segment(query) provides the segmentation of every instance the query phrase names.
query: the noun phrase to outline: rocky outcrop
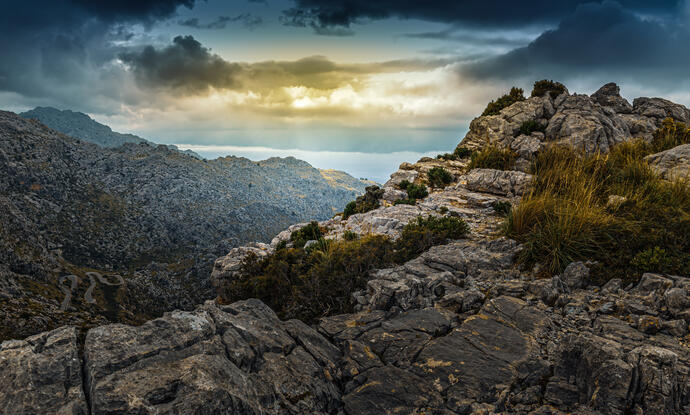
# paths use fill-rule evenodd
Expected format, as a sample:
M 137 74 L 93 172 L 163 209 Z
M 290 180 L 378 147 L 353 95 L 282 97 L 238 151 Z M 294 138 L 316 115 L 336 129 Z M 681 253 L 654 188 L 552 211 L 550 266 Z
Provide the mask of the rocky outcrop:
M 665 151 L 647 156 L 645 160 L 657 174 L 664 178 L 671 180 L 676 179 L 690 179 L 690 144 L 684 144 Z
M 620 96 L 620 89 L 614 82 L 603 86 L 591 96 L 564 93 L 554 99 L 548 93 L 543 97 L 532 97 L 503 109 L 498 115 L 478 117 L 471 122 L 469 131 L 458 146 L 473 149 L 479 149 L 490 143 L 516 151 L 520 157 L 518 167 L 525 172 L 527 164 L 523 160 L 529 160 L 540 147 L 536 140 L 542 143 L 555 142 L 572 146 L 590 153 L 598 151 L 606 152 L 615 144 L 631 138 L 642 138 L 650 141 L 654 132 L 668 116 L 680 122 L 690 122 L 690 110 L 683 106 L 661 98 L 636 98 L 632 105 L 624 98 Z M 545 136 L 534 132 L 531 137 L 519 135 L 520 125 L 525 121 L 535 121 L 545 126 Z

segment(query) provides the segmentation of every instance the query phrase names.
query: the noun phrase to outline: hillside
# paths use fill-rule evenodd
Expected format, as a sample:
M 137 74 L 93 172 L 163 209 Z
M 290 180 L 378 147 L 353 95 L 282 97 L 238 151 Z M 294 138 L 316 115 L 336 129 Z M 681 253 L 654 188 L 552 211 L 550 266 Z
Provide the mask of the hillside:
M 176 307 L 190 307 L 214 295 L 207 279 L 213 260 L 230 246 L 255 240 L 269 240 L 275 233 L 294 222 L 311 218 L 328 218 L 363 191 L 365 184 L 341 186 L 325 179 L 319 170 L 300 160 L 276 158 L 261 162 L 235 157 L 201 160 L 162 146 L 128 143 L 116 148 L 105 149 L 61 134 L 35 121 L 26 120 L 12 113 L 2 112 L 0 118 L 0 212 L 2 226 L 0 230 L 3 305 L 2 310 L 3 337 L 35 332 L 70 321 L 102 319 L 104 312 L 131 322 L 137 316 L 151 316 Z M 126 277 L 126 287 L 116 292 L 117 302 L 105 298 L 100 286 L 96 287 L 97 306 L 86 303 L 76 293 L 65 314 L 57 310 L 67 286 L 59 283 L 59 277 L 75 274 L 85 281 L 74 289 L 82 292 L 87 289 L 87 271 L 118 273 Z
M 411 414 L 690 414 L 690 274 L 689 109 L 660 98 L 638 98 L 631 104 L 621 97 L 616 84 L 608 84 L 591 96 L 571 94 L 561 85 L 537 83 L 529 99 L 517 93 L 491 103 L 452 153 L 403 164 L 381 188 L 370 186 L 340 214 L 326 220 L 292 224 L 269 241 L 238 245 L 215 261 L 210 279 L 219 296 L 190 311 L 175 311 L 139 326 L 112 324 L 84 330 L 69 326 L 0 345 L 0 369 L 15 376 L 0 378 L 0 404 L 29 412 L 114 413 Z M 38 375 L 43 381 L 39 386 L 30 380 Z M 263 167 L 274 168 L 275 160 L 268 160 Z

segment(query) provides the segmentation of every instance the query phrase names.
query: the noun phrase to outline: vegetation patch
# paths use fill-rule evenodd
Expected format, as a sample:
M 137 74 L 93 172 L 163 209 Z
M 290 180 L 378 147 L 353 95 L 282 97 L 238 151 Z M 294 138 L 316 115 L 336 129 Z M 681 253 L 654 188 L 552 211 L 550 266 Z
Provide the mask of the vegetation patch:
M 398 185 L 398 189 L 407 191 L 408 196 L 407 200 L 411 202 L 405 204 L 414 204 L 415 199 L 422 199 L 428 196 L 428 191 L 425 185 L 421 184 L 417 185 L 406 180 L 402 180 Z
M 671 118 L 667 118 L 662 122 L 662 126 L 655 132 L 649 149 L 645 149 L 653 153 L 664 151 L 683 144 L 690 144 L 690 127 L 684 123 L 675 121 Z
M 437 159 L 448 160 L 452 160 L 454 161 L 469 158 L 474 152 L 474 151 L 464 147 L 457 147 L 453 153 L 438 154 Z
M 539 154 L 532 166 L 534 177 L 533 188 L 509 214 L 505 226 L 506 234 L 524 245 L 518 260 L 527 267 L 540 262 L 550 274 L 560 273 L 571 261 L 590 260 L 598 262 L 592 273 L 592 283 L 602 283 L 612 278 L 620 278 L 626 282 L 636 282 L 644 271 L 690 275 L 690 197 L 685 180 L 666 181 L 659 178 L 642 159 L 654 148 L 662 148 L 665 139 L 655 138 L 651 145 L 640 140 L 625 142 L 613 147 L 609 154 L 588 155 L 566 147 L 552 146 Z M 606 205 L 611 195 L 624 197 L 626 201 L 615 207 Z M 654 137 L 666 136 L 662 131 Z
M 539 132 L 544 133 L 546 129 L 546 125 L 542 124 L 535 120 L 528 120 L 521 123 L 519 128 L 518 135 L 522 134 L 526 135 L 530 135 L 534 132 Z
M 483 112 L 482 116 L 494 115 L 498 115 L 502 109 L 506 108 L 515 103 L 526 99 L 524 96 L 524 90 L 520 88 L 512 87 L 510 92 L 489 103 Z
M 303 248 L 307 241 L 314 240 L 318 240 L 323 237 L 323 233 L 316 221 L 312 221 L 307 225 L 291 233 L 290 239 L 294 246 L 299 248 Z
M 495 201 L 491 203 L 491 206 L 496 214 L 503 216 L 507 216 L 510 212 L 512 205 L 510 202 L 506 201 Z
M 451 174 L 446 170 L 442 167 L 435 167 L 431 169 L 427 174 L 430 186 L 436 188 L 443 188 L 452 182 L 453 178 Z
M 480 151 L 473 154 L 468 169 L 470 170 L 476 168 L 484 168 L 502 170 L 509 170 L 513 167 L 516 157 L 515 153 L 508 149 L 500 148 L 494 144 L 490 144 Z
M 552 99 L 557 97 L 566 91 L 566 87 L 562 83 L 551 80 L 545 80 L 535 81 L 533 89 L 531 95 L 533 97 L 543 97 L 548 92 Z
M 384 268 L 408 261 L 434 245 L 462 237 L 468 232 L 468 225 L 459 218 L 452 217 L 438 218 L 430 217 L 425 219 L 420 217 L 406 226 L 398 240 L 394 241 L 383 235 L 367 235 L 357 238 L 345 237 L 340 240 L 324 241 L 311 245 L 308 249 L 283 247 L 265 258 L 250 254 L 244 261 L 238 278 L 219 291 L 222 301 L 230 302 L 248 298 L 258 298 L 270 306 L 283 319 L 299 318 L 308 323 L 312 323 L 322 316 L 352 312 L 354 305 L 351 299 L 352 292 L 363 289 L 372 270 Z
M 375 209 L 380 206 L 380 201 L 385 191 L 376 185 L 366 187 L 364 195 L 357 197 L 355 201 L 349 202 L 346 206 L 343 213 L 343 219 L 347 219 L 351 215 L 359 213 L 364 213 Z

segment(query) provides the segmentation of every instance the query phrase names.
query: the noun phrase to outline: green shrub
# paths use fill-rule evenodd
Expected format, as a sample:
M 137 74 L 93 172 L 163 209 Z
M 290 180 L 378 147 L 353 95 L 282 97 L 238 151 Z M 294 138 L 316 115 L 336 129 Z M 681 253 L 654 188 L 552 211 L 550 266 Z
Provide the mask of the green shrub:
M 550 94 L 551 98 L 555 98 L 561 94 L 566 91 L 566 87 L 562 83 L 549 80 L 541 80 L 535 82 L 531 95 L 533 97 L 541 97 L 548 93 Z
M 312 221 L 307 225 L 291 233 L 290 239 L 294 247 L 301 248 L 305 245 L 307 241 L 312 240 L 318 240 L 323 237 L 323 233 L 316 221 Z
M 404 204 L 407 205 L 415 205 L 416 203 L 416 199 L 412 199 L 408 198 L 406 199 L 399 199 L 394 201 L 393 204 L 396 205 Z
M 398 189 L 406 191 L 407 189 L 412 183 L 407 180 L 403 180 L 397 185 Z
M 457 147 L 453 153 L 447 153 L 437 156 L 438 159 L 449 160 L 458 160 L 467 158 L 472 155 L 473 151 L 464 147 Z
M 449 211 L 448 207 L 444 206 L 441 206 L 439 209 L 439 213 L 443 214 L 444 216 Z
M 588 155 L 566 147 L 552 146 L 540 152 L 532 166 L 534 177 L 531 192 L 523 196 L 521 202 L 510 211 L 505 224 L 506 234 L 524 246 L 517 260 L 528 267 L 540 262 L 551 275 L 559 273 L 572 261 L 597 261 L 591 273 L 592 283 L 602 283 L 612 278 L 620 278 L 626 282 L 636 282 L 643 272 L 653 271 L 686 275 L 690 274 L 690 194 L 687 190 L 687 182 L 661 180 L 642 159 L 650 151 L 649 144 L 639 140 L 622 143 L 613 147 L 609 154 Z M 610 195 L 624 196 L 627 201 L 614 210 L 606 209 Z
M 509 170 L 513 167 L 515 160 L 515 155 L 511 150 L 499 148 L 492 144 L 490 144 L 480 151 L 473 154 L 470 163 L 468 167 L 470 170 L 476 168 L 485 168 L 503 170 Z
M 446 170 L 442 167 L 435 167 L 431 169 L 427 174 L 430 186 L 437 188 L 442 188 L 451 183 L 453 178 L 451 174 Z
M 408 199 L 422 199 L 428 196 L 428 191 L 425 185 L 421 184 L 422 185 L 409 184 L 406 189 L 408 194 Z
M 347 219 L 351 215 L 359 213 L 364 213 L 375 209 L 380 206 L 380 201 L 385 191 L 377 186 L 373 185 L 365 188 L 365 194 L 356 198 L 356 200 L 348 203 L 343 212 L 343 219 Z
M 527 120 L 520 125 L 518 134 L 530 135 L 534 132 L 540 132 L 544 133 L 547 125 L 542 124 L 535 120 Z
M 287 247 L 287 241 L 285 240 L 281 240 L 276 246 L 276 250 L 286 249 Z
M 690 127 L 683 123 L 675 121 L 671 118 L 667 118 L 662 122 L 662 126 L 654 133 L 652 143 L 652 152 L 660 152 L 684 144 L 690 143 Z
M 491 203 L 491 205 L 495 213 L 499 215 L 506 216 L 509 214 L 512 207 L 511 203 L 507 201 L 495 201 Z
M 343 235 L 343 239 L 350 241 L 353 241 L 359 238 L 358 234 L 352 231 L 348 230 L 346 230 Z
M 461 219 L 454 217 L 436 217 L 430 216 L 425 219 L 419 216 L 416 221 L 412 221 L 404 227 L 401 236 L 395 243 L 396 257 L 396 261 L 401 263 L 413 258 L 435 245 L 443 244 L 450 239 L 459 239 L 465 236 L 469 231 L 469 226 Z
M 515 103 L 521 101 L 525 101 L 524 93 L 523 89 L 519 88 L 513 87 L 508 94 L 502 96 L 496 100 L 489 103 L 484 111 L 483 110 L 482 116 L 494 115 L 498 115 L 502 109 L 506 108 Z
M 424 219 L 420 217 L 406 226 L 398 240 L 394 242 L 384 235 L 367 235 L 357 239 L 321 240 L 307 249 L 292 248 L 278 250 L 263 258 L 250 254 L 243 262 L 238 277 L 218 289 L 220 301 L 226 303 L 248 298 L 258 298 L 267 304 L 283 319 L 298 318 L 308 323 L 314 323 L 318 318 L 329 315 L 353 312 L 352 292 L 365 288 L 370 272 L 410 260 L 435 244 L 444 243 L 449 239 L 462 238 L 468 231 L 468 226 L 459 218 L 430 218 Z

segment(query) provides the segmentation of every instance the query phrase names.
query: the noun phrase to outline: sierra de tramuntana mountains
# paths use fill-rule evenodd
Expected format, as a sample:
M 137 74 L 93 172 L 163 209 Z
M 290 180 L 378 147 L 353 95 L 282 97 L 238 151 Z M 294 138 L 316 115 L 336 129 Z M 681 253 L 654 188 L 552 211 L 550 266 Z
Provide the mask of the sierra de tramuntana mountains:
M 341 172 L 322 172 L 305 162 L 291 158 L 274 158 L 258 162 L 232 156 L 213 160 L 200 159 L 168 147 L 143 141 L 130 142 L 138 137 L 119 134 L 79 113 L 37 109 L 32 114 L 54 114 L 50 121 L 54 127 L 84 137 L 92 137 L 97 145 L 70 137 L 35 121 L 7 112 L 0 112 L 0 245 L 0 294 L 3 337 L 14 337 L 69 322 L 100 321 L 105 315 L 115 321 L 131 321 L 135 315 L 154 314 L 176 307 L 189 307 L 213 296 L 208 277 L 213 260 L 235 245 L 256 240 L 268 240 L 289 224 L 314 218 L 327 219 L 362 192 L 367 184 Z M 127 282 L 126 294 L 105 298 L 106 284 L 97 284 L 84 300 L 90 283 L 84 272 L 107 272 L 121 273 Z M 69 274 L 79 275 L 81 282 L 74 286 L 72 300 L 63 305 L 64 291 L 70 289 Z
M 607 154 L 637 136 L 650 145 L 667 118 L 690 123 L 689 109 L 659 98 L 638 98 L 630 105 L 611 83 L 591 96 L 561 92 L 532 96 L 474 120 L 460 147 L 484 150 L 492 146 L 513 151 L 516 159 L 506 168 L 473 168 L 471 159 L 456 151 L 457 157 L 424 158 L 415 163 L 403 163 L 380 190 L 372 187 L 359 201 L 367 208 L 346 217 L 340 214 L 318 223 L 324 239 L 299 248 L 293 232 L 303 232 L 305 223 L 290 226 L 267 243 L 253 242 L 229 249 L 217 259 L 208 278 L 220 295 L 188 311 L 174 311 L 140 325 L 110 324 L 84 330 L 80 322 L 0 344 L 0 406 L 20 413 L 119 414 L 125 413 L 322 414 L 522 414 L 527 415 L 690 414 L 690 276 L 643 270 L 660 265 L 649 260 L 632 283 L 619 278 L 592 279 L 598 263 L 584 259 L 570 262 L 554 275 L 542 272 L 543 259 L 530 268 L 516 265 L 525 246 L 501 233 L 506 219 L 499 206 L 520 206 L 532 192 L 541 173 L 529 166 L 555 143 L 580 149 L 579 156 Z M 174 270 L 183 264 L 150 263 L 145 276 L 125 275 L 121 278 L 80 271 L 80 285 L 70 290 L 71 279 L 65 279 L 59 289 L 47 287 L 64 272 L 66 259 L 103 266 L 129 261 L 119 256 L 150 252 L 161 241 L 170 246 L 235 225 L 241 240 L 254 238 L 245 221 L 274 230 L 265 223 L 284 209 L 264 201 L 242 211 L 249 189 L 235 208 L 215 214 L 215 205 L 188 207 L 203 190 L 204 199 L 217 203 L 220 182 L 198 190 L 185 190 L 186 167 L 205 179 L 209 169 L 238 164 L 233 173 L 247 178 L 240 182 L 270 188 L 251 174 L 287 164 L 305 174 L 309 167 L 296 160 L 270 160 L 259 164 L 235 159 L 181 161 L 184 156 L 165 149 L 129 144 L 114 150 L 95 149 L 9 113 L 2 113 L 2 239 L 7 247 L 2 290 L 5 316 L 33 321 L 60 315 L 59 306 L 70 294 L 77 311 L 89 308 L 87 281 L 96 286 L 104 304 L 117 303 L 120 321 L 139 304 L 130 297 L 165 295 L 164 283 L 190 287 Z M 281 320 L 273 309 L 255 298 L 233 298 L 235 284 L 252 272 L 244 266 L 257 258 L 317 259 L 342 252 L 327 246 L 344 241 L 399 241 L 420 216 L 466 225 L 463 235 L 430 247 L 412 259 L 368 271 L 365 282 L 351 292 L 346 313 L 324 313 L 311 326 L 297 319 Z M 654 169 L 653 183 L 685 201 L 690 163 L 687 142 L 644 157 L 635 166 Z M 446 182 L 413 199 L 410 186 L 428 185 L 442 167 L 448 174 Z M 30 302 L 14 308 L 21 292 L 42 294 L 42 304 Z M 624 196 L 605 204 L 608 213 L 625 208 Z M 288 276 L 287 263 L 284 268 L 264 272 Z M 687 210 L 680 210 L 681 224 L 688 225 Z M 257 209 L 267 209 L 261 219 L 251 214 Z M 358 261 L 354 256 L 332 260 Z M 171 181 L 165 192 L 156 189 Z

